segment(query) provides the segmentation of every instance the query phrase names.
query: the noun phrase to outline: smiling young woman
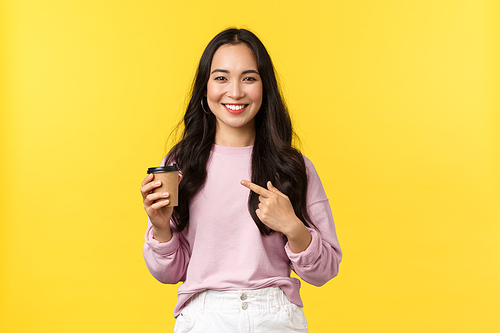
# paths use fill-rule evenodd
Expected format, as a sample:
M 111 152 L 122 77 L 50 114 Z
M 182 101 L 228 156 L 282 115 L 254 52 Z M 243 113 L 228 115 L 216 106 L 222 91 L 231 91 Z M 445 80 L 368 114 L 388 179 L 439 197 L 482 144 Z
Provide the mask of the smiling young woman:
M 218 34 L 207 46 L 200 60 L 189 104 L 185 113 L 183 137 L 172 149 L 162 163 L 166 165 L 176 163 L 180 170 L 178 207 L 165 207 L 169 202 L 169 193 L 152 193 L 161 184 L 150 175 L 143 180 L 141 190 L 144 206 L 149 218 L 143 251 L 148 270 L 161 282 L 174 284 L 183 281 L 178 290 L 178 300 L 173 314 L 177 318 L 174 332 L 307 332 L 307 322 L 304 316 L 299 290 L 301 282 L 289 276 L 292 270 L 306 282 L 319 286 L 336 276 L 342 256 L 337 238 L 331 210 L 324 189 L 312 163 L 292 146 L 293 131 L 291 121 L 277 84 L 272 62 L 263 44 L 252 32 L 242 29 L 227 29 Z
M 255 136 L 255 117 L 262 104 L 263 85 L 258 70 L 257 62 L 251 49 L 245 44 L 227 44 L 221 46 L 215 53 L 212 60 L 210 77 L 207 86 L 207 95 L 208 105 L 217 120 L 217 129 L 214 143 L 225 146 L 248 146 L 253 144 Z

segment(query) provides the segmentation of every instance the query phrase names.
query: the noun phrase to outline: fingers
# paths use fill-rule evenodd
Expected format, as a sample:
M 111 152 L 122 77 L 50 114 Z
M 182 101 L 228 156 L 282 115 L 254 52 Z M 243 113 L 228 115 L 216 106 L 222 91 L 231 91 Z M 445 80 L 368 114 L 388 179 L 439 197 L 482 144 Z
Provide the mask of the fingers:
M 165 207 L 169 204 L 169 200 L 159 200 L 153 204 L 149 206 L 145 206 L 145 210 L 150 219 L 150 220 L 154 227 L 158 228 L 162 228 L 168 225 L 168 221 L 169 221 L 173 211 L 173 207 Z
M 169 200 L 158 200 L 160 201 L 154 203 L 148 207 L 153 210 L 157 210 L 169 204 Z M 149 213 L 148 208 L 145 208 L 147 212 L 148 213 Z
M 161 186 L 161 181 L 155 181 L 157 182 L 150 181 L 146 183 L 143 182 L 143 186 L 141 188 L 141 193 L 144 199 L 152 190 Z M 145 181 L 146 181 L 148 177 L 146 177 Z
M 151 193 L 147 195 L 144 199 L 144 204 L 148 206 L 153 205 L 154 202 L 162 199 L 166 199 L 169 198 L 169 194 L 168 192 L 164 192 L 162 193 Z
M 267 198 L 271 196 L 272 193 L 275 193 L 279 195 L 284 198 L 288 198 L 288 197 L 272 185 L 271 181 L 267 181 L 267 190 L 264 188 L 258 185 L 246 180 L 242 180 L 241 183 L 244 186 L 248 188 L 254 192 L 258 194 L 263 198 Z M 259 199 L 262 201 L 260 197 Z
M 264 219 L 265 211 L 266 213 L 267 209 L 266 205 L 262 202 L 261 201 L 258 205 L 258 207 L 255 211 L 256 214 L 261 221 L 265 220 Z
M 148 174 L 141 184 L 143 186 L 148 183 L 152 181 L 154 177 L 154 175 L 152 174 Z
M 270 195 L 269 191 L 262 187 L 251 182 L 246 180 L 242 180 L 241 183 L 244 186 L 248 188 L 257 194 L 258 194 L 261 196 L 266 197 Z
M 167 192 L 153 192 L 154 190 L 158 191 L 158 188 L 162 185 L 162 181 L 155 181 L 153 174 L 149 174 L 142 182 L 141 193 L 143 198 L 144 208 L 152 224 L 156 228 L 163 229 L 169 222 L 173 212 L 173 207 L 167 207 L 170 202 L 170 194 Z
M 272 185 L 271 181 L 268 181 L 267 183 L 267 187 L 270 192 L 275 193 L 282 193 L 279 190 Z
M 148 195 L 144 198 L 144 207 L 153 224 L 153 219 L 156 219 L 159 213 L 160 213 L 160 209 L 168 205 L 169 203 L 169 193 L 166 192 L 162 193 L 152 193 Z M 170 207 L 171 209 L 169 214 L 172 214 L 173 207 Z
M 267 190 L 264 188 L 258 185 L 246 180 L 242 180 L 241 183 L 244 186 L 248 188 L 254 192 L 258 194 L 264 198 L 268 198 L 269 197 L 274 193 L 284 198 L 288 198 L 288 197 L 272 185 L 271 181 L 267 181 Z
M 275 193 L 283 197 L 284 198 L 288 198 L 288 197 L 272 185 L 271 181 L 268 181 L 267 184 L 268 190 L 273 193 Z

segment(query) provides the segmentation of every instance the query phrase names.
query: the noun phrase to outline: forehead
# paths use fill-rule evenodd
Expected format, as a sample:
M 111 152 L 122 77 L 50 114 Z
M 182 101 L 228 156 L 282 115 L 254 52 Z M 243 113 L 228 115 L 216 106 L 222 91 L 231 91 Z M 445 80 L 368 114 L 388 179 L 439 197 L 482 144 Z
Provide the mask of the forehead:
M 230 44 L 224 44 L 218 48 L 213 57 L 211 66 L 211 70 L 216 69 L 224 69 L 236 71 L 252 69 L 257 70 L 257 63 L 256 58 L 252 50 L 245 44 L 238 44 L 234 45 Z

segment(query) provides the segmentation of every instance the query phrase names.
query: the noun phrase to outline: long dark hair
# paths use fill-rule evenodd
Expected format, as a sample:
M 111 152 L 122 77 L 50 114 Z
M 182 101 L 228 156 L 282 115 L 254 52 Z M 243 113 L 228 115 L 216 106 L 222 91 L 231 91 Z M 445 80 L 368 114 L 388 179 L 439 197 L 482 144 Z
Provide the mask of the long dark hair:
M 212 39 L 202 54 L 192 88 L 191 97 L 183 119 L 184 127 L 182 139 L 172 148 L 167 156 L 166 164 L 177 162 L 183 176 L 179 186 L 179 206 L 175 207 L 172 217 L 177 232 L 181 231 L 189 224 L 189 203 L 204 184 L 207 174 L 206 167 L 214 141 L 216 132 L 216 119 L 214 115 L 205 113 L 201 106 L 201 102 L 206 92 L 213 55 L 220 46 L 227 44 L 245 44 L 252 50 L 256 58 L 259 72 L 263 85 L 263 98 L 261 107 L 255 118 L 256 133 L 252 157 L 252 177 L 251 181 L 265 188 L 267 181 L 271 181 L 275 187 L 289 197 L 297 217 L 307 226 L 312 226 L 306 207 L 307 181 L 306 169 L 303 157 L 297 149 L 292 147 L 293 131 L 289 113 L 279 90 L 272 61 L 262 42 L 250 30 L 230 28 L 221 32 Z M 262 235 L 268 235 L 273 232 L 260 221 L 255 212 L 259 203 L 258 195 L 250 191 L 248 206 L 251 215 Z M 205 100 L 205 110 L 207 105 Z

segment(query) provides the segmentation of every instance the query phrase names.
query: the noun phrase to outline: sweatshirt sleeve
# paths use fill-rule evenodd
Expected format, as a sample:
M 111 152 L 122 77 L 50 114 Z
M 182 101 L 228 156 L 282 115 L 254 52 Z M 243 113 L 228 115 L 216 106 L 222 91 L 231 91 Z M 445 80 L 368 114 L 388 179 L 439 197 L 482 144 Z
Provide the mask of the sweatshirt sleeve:
M 145 237 L 145 242 L 143 246 L 143 255 L 148 269 L 153 276 L 159 281 L 166 284 L 175 284 L 181 281 L 185 281 L 186 272 L 190 258 L 189 246 L 182 233 L 173 232 L 171 240 L 165 243 L 161 243 L 153 238 L 152 226 L 149 222 Z
M 300 278 L 309 283 L 318 286 L 323 285 L 338 274 L 339 265 L 342 258 L 342 254 L 337 237 L 333 217 L 329 203 L 319 177 L 312 163 L 306 157 L 305 160 L 308 176 L 308 185 L 307 202 L 308 212 L 313 224 L 317 228 L 307 228 L 311 235 L 312 239 L 310 244 L 307 249 L 299 253 L 295 253 L 290 250 L 288 242 L 285 246 L 285 250 L 290 260 L 292 268 Z

